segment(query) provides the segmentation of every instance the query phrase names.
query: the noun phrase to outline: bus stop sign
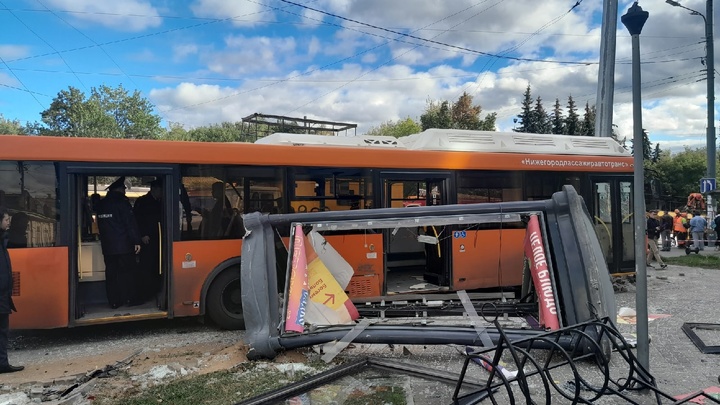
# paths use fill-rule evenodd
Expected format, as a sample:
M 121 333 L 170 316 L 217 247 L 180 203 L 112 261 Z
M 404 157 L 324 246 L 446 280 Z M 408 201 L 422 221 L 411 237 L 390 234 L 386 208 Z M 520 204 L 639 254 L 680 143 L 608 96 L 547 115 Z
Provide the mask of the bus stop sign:
M 714 178 L 702 178 L 700 181 L 700 189 L 701 193 L 707 193 L 716 190 L 716 179 Z

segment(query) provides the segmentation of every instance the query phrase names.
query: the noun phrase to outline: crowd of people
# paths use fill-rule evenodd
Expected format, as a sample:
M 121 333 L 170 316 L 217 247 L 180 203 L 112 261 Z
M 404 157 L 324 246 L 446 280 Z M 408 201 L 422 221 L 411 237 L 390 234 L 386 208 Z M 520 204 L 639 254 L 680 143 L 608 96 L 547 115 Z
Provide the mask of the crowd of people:
M 660 255 L 659 251 L 670 251 L 673 245 L 691 250 L 701 251 L 714 240 L 713 246 L 715 250 L 720 250 L 720 238 L 718 234 L 720 230 L 720 214 L 709 220 L 703 212 L 698 210 L 683 210 L 677 209 L 672 212 L 664 212 L 657 210 L 650 210 L 647 214 L 646 228 L 648 243 L 647 265 L 652 266 L 651 262 L 655 260 L 662 270 L 667 267 Z M 659 244 L 661 248 L 657 249 Z

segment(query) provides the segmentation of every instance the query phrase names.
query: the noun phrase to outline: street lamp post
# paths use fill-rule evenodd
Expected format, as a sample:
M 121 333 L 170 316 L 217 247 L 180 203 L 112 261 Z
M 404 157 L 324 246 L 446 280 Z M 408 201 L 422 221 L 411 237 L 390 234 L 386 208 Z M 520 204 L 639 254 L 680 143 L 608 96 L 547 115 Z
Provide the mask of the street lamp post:
M 709 179 L 715 179 L 716 175 L 716 135 L 714 121 L 714 51 L 713 18 L 713 0 L 706 0 L 706 13 L 705 15 L 695 10 L 688 8 L 673 0 L 665 0 L 668 4 L 688 10 L 693 15 L 697 15 L 703 18 L 705 27 L 706 51 L 705 65 L 707 70 L 707 127 L 706 131 L 707 143 L 707 172 L 706 177 Z M 711 195 L 708 194 L 707 206 L 709 215 L 715 214 Z
M 645 237 L 646 231 L 644 189 L 644 176 L 642 147 L 643 143 L 642 123 L 641 88 L 639 37 L 643 27 L 648 18 L 649 13 L 641 8 L 636 1 L 621 18 L 621 22 L 625 25 L 631 35 L 632 41 L 632 90 L 633 108 L 634 184 L 633 192 L 635 233 L 636 299 L 637 356 L 640 363 L 649 371 L 649 339 L 648 326 L 646 253 L 647 245 Z

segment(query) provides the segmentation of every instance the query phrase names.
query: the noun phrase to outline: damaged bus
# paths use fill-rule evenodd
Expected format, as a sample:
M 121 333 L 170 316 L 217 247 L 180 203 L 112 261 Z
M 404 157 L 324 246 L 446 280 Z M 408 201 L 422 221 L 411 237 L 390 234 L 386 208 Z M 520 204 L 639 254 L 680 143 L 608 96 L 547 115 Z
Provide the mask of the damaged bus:
M 206 316 L 222 328 L 238 329 L 244 326 L 240 273 L 245 213 L 299 214 L 369 213 L 397 207 L 411 214 L 442 205 L 470 205 L 547 200 L 565 184 L 572 185 L 587 204 L 603 257 L 611 272 L 632 271 L 634 263 L 632 241 L 632 156 L 611 138 L 451 130 L 430 130 L 403 138 L 372 136 L 342 137 L 276 133 L 255 143 L 211 143 L 176 141 L 12 136 L 0 136 L 0 203 L 10 210 L 18 242 L 10 247 L 14 276 L 13 298 L 20 311 L 11 318 L 11 327 L 27 329 L 68 327 L 145 319 Z M 415 227 L 387 228 L 324 235 L 338 251 L 345 253 L 354 272 L 347 290 L 356 299 L 384 295 L 465 290 L 518 297 L 522 292 L 525 224 L 518 218 L 502 222 L 502 229 L 483 223 L 462 231 L 453 225 L 428 224 Z M 106 185 L 124 175 L 132 191 L 145 190 L 153 179 L 162 182 L 158 276 L 160 283 L 152 298 L 141 305 L 114 310 L 107 304 L 103 258 L 92 205 Z M 279 238 L 280 252 L 290 243 L 289 228 Z M 363 250 L 349 249 L 361 242 Z

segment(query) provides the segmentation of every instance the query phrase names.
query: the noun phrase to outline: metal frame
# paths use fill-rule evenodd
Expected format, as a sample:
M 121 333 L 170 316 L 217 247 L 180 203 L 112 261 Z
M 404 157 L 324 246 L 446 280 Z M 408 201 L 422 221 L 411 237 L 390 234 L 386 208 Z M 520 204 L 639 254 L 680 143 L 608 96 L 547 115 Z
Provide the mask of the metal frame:
M 720 354 L 720 346 L 710 346 L 705 344 L 699 336 L 695 333 L 695 329 L 720 331 L 720 324 L 698 323 L 683 323 L 681 328 L 690 339 L 701 352 L 705 354 Z

